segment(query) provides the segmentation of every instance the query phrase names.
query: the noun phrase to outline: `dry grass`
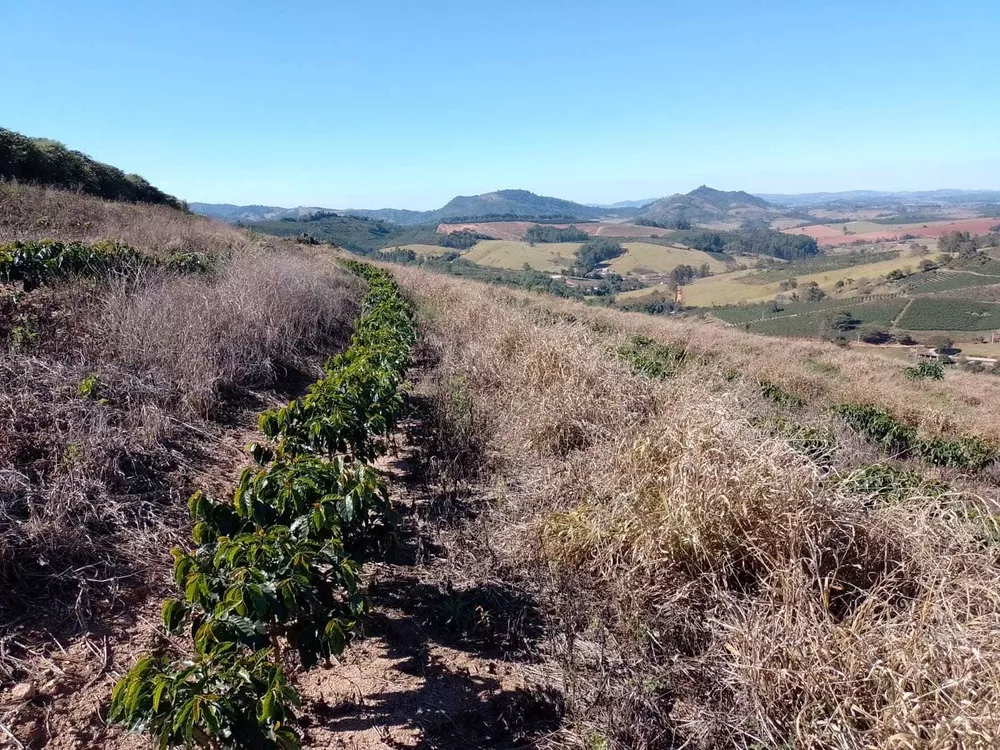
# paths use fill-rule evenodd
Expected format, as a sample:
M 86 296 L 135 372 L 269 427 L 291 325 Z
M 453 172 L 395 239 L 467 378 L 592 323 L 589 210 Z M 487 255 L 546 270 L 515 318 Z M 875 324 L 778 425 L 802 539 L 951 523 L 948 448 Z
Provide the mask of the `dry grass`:
M 297 388 L 296 370 L 313 377 L 325 358 L 345 344 L 358 308 L 358 284 L 321 252 L 283 243 L 268 248 L 241 231 L 164 208 L 109 203 L 68 193 L 0 184 L 0 237 L 117 238 L 154 253 L 195 250 L 216 256 L 215 270 L 209 275 L 180 275 L 152 269 L 126 279 L 67 281 L 25 293 L 16 287 L 0 287 L 0 449 L 0 679 L 16 674 L 25 648 L 47 648 L 49 633 L 72 634 L 107 625 L 115 616 L 126 616 L 162 574 L 164 552 L 186 523 L 186 500 L 205 465 L 236 464 L 262 403 L 286 399 L 285 388 Z M 29 216 L 47 217 L 42 231 L 30 228 Z M 281 386 L 281 395 L 263 390 Z
M 353 280 L 325 259 L 298 254 L 251 249 L 236 253 L 214 277 L 159 275 L 145 281 L 137 290 L 131 282 L 115 285 L 106 295 L 104 313 L 94 334 L 105 336 L 115 356 L 127 369 L 163 386 L 186 413 L 206 414 L 233 388 L 269 385 L 286 370 L 308 370 L 308 357 L 338 349 L 344 345 L 357 310 L 357 288 Z
M 815 464 L 766 429 L 764 420 L 781 411 L 751 384 L 767 376 L 810 401 L 800 417 L 824 421 L 820 406 L 862 396 L 908 413 L 927 430 L 979 427 L 995 435 L 996 406 L 966 404 L 972 385 L 957 377 L 932 386 L 904 383 L 897 364 L 820 344 L 776 343 L 731 331 L 594 309 L 404 269 L 396 272 L 419 302 L 441 382 L 461 376 L 483 421 L 477 434 L 497 472 L 482 485 L 497 489 L 471 544 L 489 539 L 489 564 L 545 583 L 554 642 L 565 660 L 571 726 L 553 742 L 562 747 L 989 748 L 1000 742 L 1000 579 L 994 534 L 984 525 L 996 487 L 988 475 L 960 480 L 964 493 L 926 494 L 916 487 L 905 500 L 881 505 L 846 490 L 840 472 L 862 461 L 864 451 L 844 442 L 834 466 Z M 634 332 L 688 347 L 688 362 L 676 377 L 658 383 L 633 375 L 612 353 Z
M 249 244 L 250 238 L 246 232 L 225 224 L 163 206 L 114 202 L 71 192 L 0 180 L 0 243 L 18 240 L 58 239 L 68 241 L 92 242 L 103 239 L 119 240 L 151 255 L 162 256 L 184 252 L 221 253 Z

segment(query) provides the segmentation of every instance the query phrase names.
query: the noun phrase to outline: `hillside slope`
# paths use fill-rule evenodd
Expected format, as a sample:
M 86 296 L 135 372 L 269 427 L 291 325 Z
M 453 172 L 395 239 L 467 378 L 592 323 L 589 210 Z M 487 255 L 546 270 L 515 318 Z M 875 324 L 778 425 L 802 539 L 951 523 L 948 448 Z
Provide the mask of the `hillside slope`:
M 702 186 L 686 194 L 678 194 L 663 198 L 640 210 L 636 217 L 659 222 L 671 222 L 684 221 L 703 224 L 755 218 L 777 215 L 779 210 L 763 199 L 742 191 L 720 191 L 706 186 Z
M 77 191 L 105 199 L 166 205 L 176 208 L 185 208 L 184 203 L 153 186 L 140 176 L 126 173 L 116 167 L 99 162 L 80 152 L 71 150 L 62 144 L 45 138 L 31 138 L 0 127 L 0 178 L 44 186 Z

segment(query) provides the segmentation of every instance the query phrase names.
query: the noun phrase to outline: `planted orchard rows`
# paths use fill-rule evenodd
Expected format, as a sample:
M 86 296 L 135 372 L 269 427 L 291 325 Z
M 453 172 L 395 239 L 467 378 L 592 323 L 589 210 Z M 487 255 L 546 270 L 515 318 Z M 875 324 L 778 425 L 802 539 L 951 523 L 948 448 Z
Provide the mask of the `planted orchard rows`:
M 175 580 L 181 596 L 163 603 L 163 623 L 171 633 L 190 633 L 193 653 L 179 661 L 164 654 L 142 657 L 114 688 L 109 718 L 133 730 L 150 732 L 160 747 L 261 748 L 299 748 L 294 711 L 300 699 L 282 669 L 283 657 L 293 651 L 305 669 L 346 649 L 356 619 L 365 609 L 358 587 L 360 565 L 376 552 L 393 520 L 386 490 L 371 462 L 385 452 L 385 441 L 404 408 L 401 387 L 415 337 L 413 314 L 388 272 L 351 260 L 346 266 L 369 283 L 349 349 L 328 361 L 324 377 L 311 386 L 306 396 L 261 416 L 260 426 L 269 443 L 250 447 L 257 467 L 244 470 L 230 502 L 220 502 L 196 492 L 189 504 L 194 523 L 191 550 L 173 549 Z

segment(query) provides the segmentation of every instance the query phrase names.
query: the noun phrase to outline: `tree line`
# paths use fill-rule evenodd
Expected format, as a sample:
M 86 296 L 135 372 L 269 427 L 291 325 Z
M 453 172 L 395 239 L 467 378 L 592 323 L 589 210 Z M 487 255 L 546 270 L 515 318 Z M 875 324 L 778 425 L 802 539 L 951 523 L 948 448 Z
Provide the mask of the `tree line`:
M 78 151 L 71 150 L 61 143 L 47 139 L 31 138 L 0 127 L 0 178 L 42 185 L 55 188 L 78 191 L 103 199 L 166 205 L 187 211 L 186 203 L 160 190 L 138 175 L 128 174 L 113 166 L 97 161 Z
M 523 241 L 533 244 L 540 243 L 585 242 L 589 239 L 589 235 L 572 224 L 566 228 L 549 225 L 535 225 L 528 228 L 523 237 Z

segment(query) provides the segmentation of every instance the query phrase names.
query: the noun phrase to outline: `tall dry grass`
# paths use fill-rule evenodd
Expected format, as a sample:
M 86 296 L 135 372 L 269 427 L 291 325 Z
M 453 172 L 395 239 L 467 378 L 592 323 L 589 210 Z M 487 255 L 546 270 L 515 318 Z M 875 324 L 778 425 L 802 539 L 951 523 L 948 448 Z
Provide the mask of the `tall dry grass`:
M 994 428 L 987 418 L 957 407 L 970 397 L 963 377 L 932 386 L 904 384 L 895 364 L 819 345 L 758 340 L 734 332 L 626 315 L 402 269 L 396 273 L 419 303 L 428 344 L 435 353 L 436 383 L 462 377 L 471 395 L 494 473 L 482 486 L 493 495 L 469 544 L 491 541 L 485 564 L 543 582 L 554 638 L 565 662 L 572 723 L 555 742 L 560 746 L 632 748 L 702 747 L 815 748 L 989 748 L 1000 743 L 1000 573 L 988 478 L 967 482 L 965 492 L 929 493 L 917 486 L 890 504 L 853 494 L 841 478 L 856 455 L 832 465 L 813 463 L 767 427 L 769 417 L 788 416 L 753 387 L 757 378 L 771 379 L 819 404 L 862 397 L 906 410 L 928 430 Z M 634 332 L 685 346 L 690 356 L 677 376 L 658 383 L 633 374 L 614 354 Z M 809 418 L 831 419 L 807 407 Z M 809 360 L 829 365 L 810 371 Z
M 247 245 L 251 240 L 246 232 L 226 224 L 164 206 L 116 202 L 67 191 L 0 180 L 0 242 L 54 239 L 89 243 L 104 239 L 118 240 L 148 254 L 161 257 L 176 253 L 191 252 L 218 254 Z
M 185 276 L 158 273 L 136 285 L 132 280 L 116 283 L 105 295 L 103 316 L 97 321 L 95 335 L 103 336 L 115 360 L 130 371 L 164 387 L 184 412 L 205 415 L 233 388 L 270 385 L 287 370 L 310 370 L 310 358 L 339 349 L 346 344 L 357 310 L 358 287 L 355 281 L 325 258 L 314 255 L 249 248 L 235 253 L 213 277 Z

